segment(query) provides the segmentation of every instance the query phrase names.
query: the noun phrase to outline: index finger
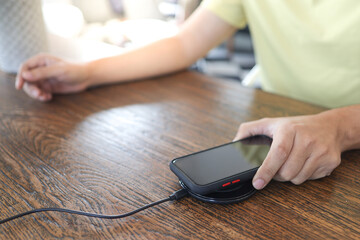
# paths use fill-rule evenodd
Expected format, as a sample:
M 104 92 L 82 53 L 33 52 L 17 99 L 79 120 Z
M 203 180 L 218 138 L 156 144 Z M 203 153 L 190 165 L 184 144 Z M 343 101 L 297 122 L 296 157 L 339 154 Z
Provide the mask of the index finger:
M 288 158 L 292 150 L 293 145 L 295 137 L 295 133 L 291 131 L 280 130 L 278 134 L 274 134 L 273 141 L 269 152 L 267 156 L 262 164 L 257 171 L 253 179 L 253 186 L 259 190 L 264 188 L 268 184 Z

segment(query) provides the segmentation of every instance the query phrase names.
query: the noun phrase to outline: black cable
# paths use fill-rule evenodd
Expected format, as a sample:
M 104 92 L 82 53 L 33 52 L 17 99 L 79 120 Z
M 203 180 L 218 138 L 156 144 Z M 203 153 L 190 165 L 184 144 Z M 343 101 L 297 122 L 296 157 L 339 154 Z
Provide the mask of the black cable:
M 167 198 L 154 202 L 137 209 L 127 213 L 118 215 L 108 215 L 98 214 L 86 212 L 67 209 L 61 208 L 46 208 L 36 209 L 21 213 L 17 215 L 7 218 L 3 220 L 0 220 L 0 225 L 9 221 L 28 215 L 35 213 L 52 211 L 57 212 L 61 212 L 80 215 L 97 218 L 112 219 L 117 219 L 126 217 L 154 206 L 168 201 L 178 200 L 184 197 L 188 194 L 187 190 L 183 189 L 177 191 L 172 194 Z

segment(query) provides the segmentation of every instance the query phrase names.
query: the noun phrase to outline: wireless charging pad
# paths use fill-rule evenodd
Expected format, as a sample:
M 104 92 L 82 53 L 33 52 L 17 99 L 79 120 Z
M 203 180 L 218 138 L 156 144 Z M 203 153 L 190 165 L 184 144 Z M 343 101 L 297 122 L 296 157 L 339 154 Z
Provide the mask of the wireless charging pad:
M 252 185 L 251 181 L 240 184 L 238 184 L 233 187 L 222 190 L 212 193 L 204 195 L 201 195 L 193 192 L 180 180 L 179 182 L 182 188 L 187 190 L 190 196 L 191 196 L 199 200 L 210 203 L 223 204 L 225 204 L 236 203 L 244 200 L 247 199 L 257 192 L 256 191 L 256 190 Z

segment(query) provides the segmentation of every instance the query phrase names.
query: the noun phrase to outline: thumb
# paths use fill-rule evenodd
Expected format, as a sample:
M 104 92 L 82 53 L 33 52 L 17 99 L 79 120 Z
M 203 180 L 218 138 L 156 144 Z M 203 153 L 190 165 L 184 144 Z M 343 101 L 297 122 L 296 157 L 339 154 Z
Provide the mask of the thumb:
M 57 65 L 51 65 L 49 66 L 43 66 L 39 67 L 29 70 L 23 72 L 22 75 L 21 75 L 24 80 L 30 82 L 36 82 L 44 80 L 50 78 L 55 78 L 59 76 L 63 73 L 63 66 Z
M 250 136 L 261 135 L 266 135 L 270 137 L 272 137 L 272 133 L 270 128 L 271 124 L 274 120 L 269 118 L 265 118 L 259 120 L 243 123 L 239 126 L 237 133 L 233 141 L 236 141 Z

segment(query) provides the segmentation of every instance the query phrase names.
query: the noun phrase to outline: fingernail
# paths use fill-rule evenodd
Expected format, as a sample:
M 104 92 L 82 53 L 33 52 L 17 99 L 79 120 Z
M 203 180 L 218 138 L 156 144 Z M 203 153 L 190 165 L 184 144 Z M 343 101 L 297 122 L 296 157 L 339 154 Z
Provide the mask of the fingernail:
M 254 181 L 253 184 L 254 188 L 258 189 L 259 190 L 263 188 L 264 186 L 264 180 L 262 179 L 258 179 Z
M 33 89 L 35 90 L 32 90 L 32 93 L 34 97 L 38 97 L 40 93 L 39 92 L 37 89 Z
M 26 72 L 23 72 L 22 76 L 25 78 L 32 78 L 32 74 L 28 71 L 24 71 Z

